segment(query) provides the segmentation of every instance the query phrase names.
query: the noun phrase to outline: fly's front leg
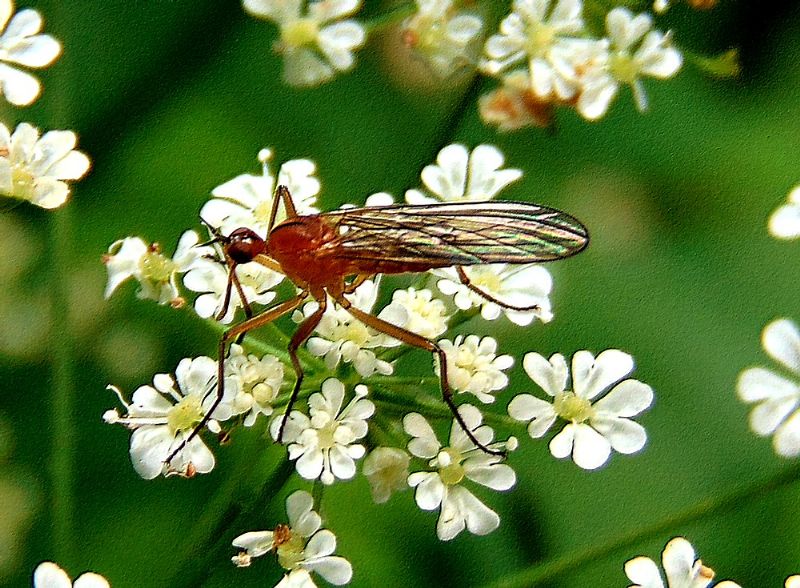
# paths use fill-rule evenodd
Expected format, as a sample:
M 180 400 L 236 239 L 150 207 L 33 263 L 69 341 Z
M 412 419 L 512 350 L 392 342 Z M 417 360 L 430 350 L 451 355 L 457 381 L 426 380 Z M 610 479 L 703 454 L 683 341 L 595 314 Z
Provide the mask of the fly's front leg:
M 314 312 L 302 322 L 292 337 L 288 347 L 288 351 L 296 376 L 296 380 L 284 414 L 282 419 L 276 440 L 278 443 L 282 443 L 284 431 L 292 409 L 297 399 L 304 376 L 304 371 L 297 355 L 297 350 L 311 335 L 321 320 L 327 307 L 327 296 L 322 296 L 317 301 L 319 305 L 318 309 Z
M 298 307 L 308 296 L 308 292 L 302 292 L 295 297 L 279 304 L 225 331 L 220 339 L 218 350 L 218 361 L 216 395 L 215 399 L 198 424 L 194 427 L 189 435 L 180 443 L 178 447 L 169 454 L 164 463 L 168 464 L 194 439 L 211 418 L 213 413 L 221 402 L 224 396 L 224 364 L 228 342 L 252 330 L 265 325 L 273 321 Z
M 440 382 L 443 399 L 450 409 L 455 419 L 467 436 L 475 445 L 487 454 L 505 456 L 506 452 L 489 448 L 478 440 L 462 418 L 453 399 L 453 393 L 449 384 L 446 354 L 442 348 L 435 342 L 354 307 L 344 296 L 339 296 L 335 300 L 351 314 L 365 325 L 414 347 L 426 350 L 436 355 L 439 361 L 440 369 Z

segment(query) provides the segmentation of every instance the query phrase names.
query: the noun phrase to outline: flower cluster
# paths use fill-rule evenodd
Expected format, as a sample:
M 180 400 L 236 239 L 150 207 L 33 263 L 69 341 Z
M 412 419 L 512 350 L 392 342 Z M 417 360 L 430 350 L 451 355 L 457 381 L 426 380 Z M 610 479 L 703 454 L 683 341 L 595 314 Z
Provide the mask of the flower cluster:
M 499 527 L 500 516 L 472 492 L 477 485 L 497 491 L 511 490 L 517 478 L 506 457 L 519 446 L 516 436 L 495 441 L 495 426 L 526 426 L 533 439 L 541 438 L 559 418 L 566 424 L 549 442 L 554 457 L 571 457 L 583 469 L 596 469 L 608 461 L 612 450 L 628 454 L 644 448 L 646 431 L 632 419 L 652 404 L 651 387 L 627 377 L 634 368 L 631 355 L 612 349 L 595 356 L 584 350 L 573 356 L 571 379 L 564 357 L 556 354 L 549 361 L 533 351 L 524 357 L 524 369 L 549 397 L 549 402 L 525 392 L 506 400 L 514 357 L 500 353 L 496 338 L 470 332 L 447 334 L 453 324 L 475 329 L 506 316 L 508 328 L 552 320 L 552 277 L 546 269 L 532 265 L 498 264 L 465 271 L 448 267 L 420 274 L 416 281 L 386 292 L 390 279 L 362 275 L 344 283 L 342 292 L 316 288 L 312 302 L 302 295 L 271 307 L 279 309 L 261 317 L 288 315 L 299 325 L 287 338 L 289 354 L 261 339 L 245 327 L 236 326 L 222 339 L 223 358 L 183 358 L 173 376 L 161 374 L 134 392 L 130 403 L 114 388 L 126 412 L 108 411 L 104 420 L 131 428 L 130 454 L 136 470 L 144 478 L 175 474 L 187 477 L 210 471 L 216 463 L 204 437 L 223 434 L 240 425 L 268 430 L 272 440 L 284 445 L 300 479 L 326 487 L 356 478 L 360 468 L 377 503 L 387 502 L 395 492 L 410 488 L 420 509 L 438 512 L 436 535 L 447 542 L 464 531 L 483 536 Z M 293 160 L 281 165 L 276 178 L 270 171 L 271 151 L 261 150 L 262 174 L 241 175 L 217 187 L 200 213 L 212 239 L 204 244 L 194 231 L 185 232 L 172 259 L 136 236 L 113 243 L 106 259 L 109 295 L 130 278 L 139 283 L 139 297 L 179 306 L 192 292 L 197 294 L 191 307 L 201 317 L 228 324 L 243 310 L 252 314 L 277 298 L 276 287 L 284 282 L 283 267 L 269 256 L 270 228 L 282 224 L 284 217 L 271 218 L 284 207 L 275 201 L 275 185 L 287 185 L 301 195 L 294 205 L 299 215 L 313 214 L 321 187 L 313 161 Z M 347 583 L 352 573 L 349 564 L 334 555 L 334 534 L 322 528 L 310 494 L 298 491 L 287 500 L 288 524 L 238 537 L 234 544 L 244 550 L 233 559 L 237 565 L 249 565 L 253 558 L 273 550 L 286 573 L 284 585 L 310 585 L 312 571 L 333 583 Z M 436 162 L 422 169 L 420 187 L 405 191 L 406 208 L 443 202 L 446 209 L 461 204 L 474 213 L 503 209 L 484 203 L 523 176 L 521 170 L 504 167 L 505 157 L 495 146 L 481 145 L 472 150 L 455 143 L 440 150 Z M 435 352 L 435 383 L 444 378 L 460 404 L 453 412 L 447 442 L 438 440 L 445 404 L 427 414 L 427 403 L 407 403 L 405 394 L 417 395 L 426 378 L 396 375 L 405 364 L 400 358 L 412 347 Z M 235 264 L 226 246 L 233 231 L 248 230 L 267 242 L 261 258 Z M 462 401 L 470 393 L 482 404 L 505 404 L 511 420 Z M 392 201 L 388 194 L 379 195 L 382 205 Z
M 23 200 L 46 209 L 57 208 L 65 203 L 70 193 L 69 181 L 80 180 L 90 168 L 89 157 L 75 149 L 78 137 L 71 131 L 50 131 L 41 135 L 39 129 L 26 122 L 20 123 L 13 132 L 0 121 L 0 195 L 17 200 Z M 39 97 L 42 87 L 36 78 L 18 67 L 42 68 L 52 64 L 61 53 L 61 44 L 50 35 L 40 34 L 43 25 L 42 16 L 34 9 L 25 9 L 15 14 L 12 0 L 0 0 L 0 92 L 13 106 L 29 106 Z

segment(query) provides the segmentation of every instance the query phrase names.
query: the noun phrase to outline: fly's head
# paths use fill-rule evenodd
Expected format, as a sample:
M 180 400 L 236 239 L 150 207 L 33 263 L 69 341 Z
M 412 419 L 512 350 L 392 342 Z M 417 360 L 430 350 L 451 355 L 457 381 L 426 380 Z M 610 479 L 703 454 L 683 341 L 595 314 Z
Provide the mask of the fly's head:
M 266 249 L 266 244 L 265 240 L 252 230 L 245 227 L 240 227 L 231 232 L 224 240 L 224 247 L 227 254 L 235 263 L 240 264 L 251 262 L 259 255 L 264 253 Z

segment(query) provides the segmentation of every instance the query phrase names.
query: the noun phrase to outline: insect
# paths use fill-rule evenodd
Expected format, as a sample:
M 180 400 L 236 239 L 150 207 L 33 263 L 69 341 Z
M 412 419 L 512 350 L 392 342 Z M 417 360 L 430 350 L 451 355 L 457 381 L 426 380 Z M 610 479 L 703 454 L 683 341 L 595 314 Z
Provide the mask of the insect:
M 294 310 L 310 297 L 317 301 L 319 307 L 301 323 L 290 339 L 288 353 L 296 375 L 296 380 L 278 434 L 279 441 L 305 375 L 296 351 L 312 334 L 326 311 L 329 297 L 363 324 L 413 347 L 429 351 L 438 358 L 442 398 L 470 440 L 488 454 L 502 454 L 479 443 L 458 412 L 449 383 L 445 353 L 436 342 L 356 308 L 345 296 L 354 292 L 362 283 L 378 274 L 400 274 L 454 266 L 462 283 L 471 290 L 504 308 L 522 311 L 537 310 L 537 306 L 517 307 L 496 299 L 470 282 L 462 266 L 492 263 L 526 264 L 561 259 L 582 251 L 588 245 L 588 232 L 580 222 L 562 211 L 527 203 L 495 201 L 421 205 L 398 205 L 346 209 L 318 214 L 298 215 L 288 188 L 279 185 L 273 201 L 266 240 L 247 227 L 237 228 L 227 236 L 210 226 L 215 241 L 220 242 L 229 271 L 226 292 L 218 319 L 225 315 L 235 287 L 243 302 L 247 319 L 224 332 L 219 343 L 217 397 L 202 420 L 180 447 L 169 456 L 167 463 L 202 429 L 223 397 L 224 360 L 230 343 Z M 237 265 L 255 262 L 285 275 L 300 289 L 298 294 L 255 315 L 247 304 L 236 271 Z M 285 207 L 286 219 L 276 225 L 275 220 L 280 202 Z

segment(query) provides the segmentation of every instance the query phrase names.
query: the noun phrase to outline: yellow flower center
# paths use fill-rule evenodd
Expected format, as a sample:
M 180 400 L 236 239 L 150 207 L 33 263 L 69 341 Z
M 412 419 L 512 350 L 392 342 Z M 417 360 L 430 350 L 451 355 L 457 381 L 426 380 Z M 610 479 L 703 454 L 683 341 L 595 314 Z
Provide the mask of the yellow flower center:
M 621 82 L 630 84 L 634 82 L 639 72 L 639 65 L 636 60 L 626 53 L 620 52 L 615 54 L 610 58 L 609 69 L 613 76 Z
M 351 341 L 361 348 L 368 340 L 370 335 L 368 329 L 364 324 L 357 321 L 353 321 L 348 324 L 340 325 L 335 329 L 333 339 L 340 341 Z
M 200 396 L 192 395 L 183 398 L 167 412 L 167 425 L 173 433 L 180 431 L 186 431 L 192 429 L 203 417 L 201 402 Z
M 276 551 L 278 562 L 285 570 L 293 570 L 304 558 L 304 551 L 305 543 L 302 536 L 293 533 L 289 526 L 284 524 L 278 524 L 273 535 L 273 544 Z
M 528 29 L 528 37 L 525 49 L 529 56 L 534 57 L 542 57 L 552 45 L 556 36 L 556 31 L 554 27 L 541 23 L 532 23 Z
M 151 249 L 144 255 L 140 261 L 140 267 L 144 279 L 158 283 L 167 283 L 176 268 L 175 264 L 172 260 L 162 254 L 156 249 Z
M 282 29 L 281 34 L 281 40 L 284 45 L 289 48 L 296 48 L 316 43 L 319 33 L 319 25 L 313 18 L 302 18 L 286 24 Z
M 318 441 L 319 448 L 323 450 L 332 448 L 336 445 L 335 438 L 335 433 L 339 425 L 339 423 L 334 419 L 331 420 L 317 431 Z
M 12 186 L 11 195 L 19 198 L 29 200 L 33 198 L 36 180 L 34 175 L 23 165 L 18 164 L 13 166 L 12 171 Z
M 502 282 L 500 278 L 496 273 L 489 271 L 482 271 L 473 276 L 470 276 L 470 279 L 474 285 L 483 290 L 492 293 L 496 293 L 502 291 Z
M 446 456 L 439 455 L 440 462 L 444 456 L 448 464 L 439 468 L 439 475 L 443 483 L 447 485 L 455 485 L 461 482 L 465 476 L 465 470 L 461 464 L 462 456 L 459 452 L 450 447 L 441 450 Z
M 577 423 L 581 423 L 591 418 L 594 414 L 594 410 L 589 400 L 579 397 L 569 390 L 556 395 L 554 403 L 554 410 L 560 417 L 566 420 Z
M 252 387 L 252 393 L 253 397 L 258 404 L 268 404 L 274 400 L 276 395 L 276 392 L 273 387 L 268 384 L 261 382 Z

